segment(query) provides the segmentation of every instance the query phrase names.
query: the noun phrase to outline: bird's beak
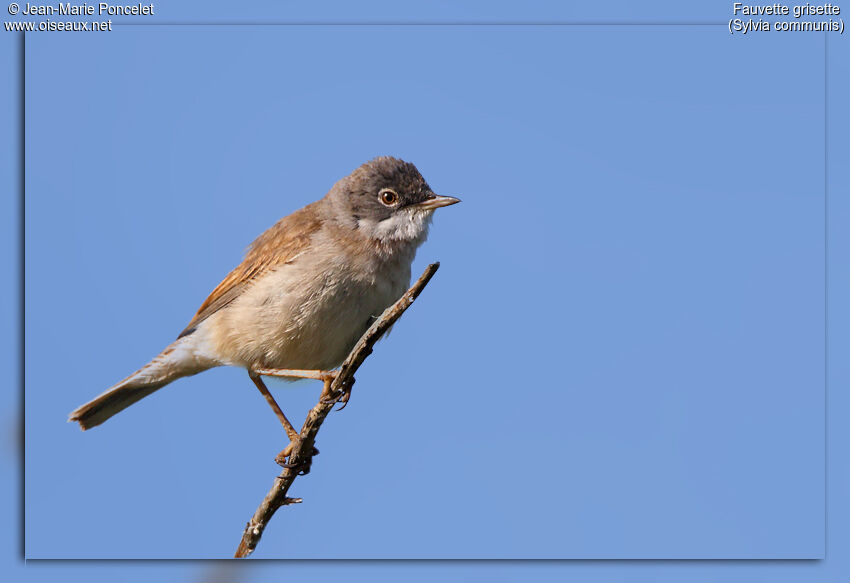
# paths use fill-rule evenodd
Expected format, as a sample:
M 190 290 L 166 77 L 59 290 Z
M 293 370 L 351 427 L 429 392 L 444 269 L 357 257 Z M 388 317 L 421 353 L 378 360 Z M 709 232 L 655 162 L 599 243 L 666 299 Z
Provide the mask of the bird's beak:
M 424 201 L 417 203 L 413 206 L 418 209 L 427 210 L 432 210 L 461 202 L 461 200 L 457 198 L 449 196 L 442 196 L 430 193 Z

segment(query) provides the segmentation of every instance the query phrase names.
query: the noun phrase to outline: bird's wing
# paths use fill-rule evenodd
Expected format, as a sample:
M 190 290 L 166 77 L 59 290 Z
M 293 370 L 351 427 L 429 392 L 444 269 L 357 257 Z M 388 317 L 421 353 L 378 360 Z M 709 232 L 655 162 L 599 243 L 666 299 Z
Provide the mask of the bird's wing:
M 209 295 L 187 326 L 180 334 L 178 338 L 191 334 L 201 322 L 233 301 L 261 276 L 278 266 L 292 260 L 307 248 L 312 234 L 319 229 L 320 222 L 311 204 L 282 219 L 262 234 L 251 244 L 242 262 L 232 271 L 225 278 Z

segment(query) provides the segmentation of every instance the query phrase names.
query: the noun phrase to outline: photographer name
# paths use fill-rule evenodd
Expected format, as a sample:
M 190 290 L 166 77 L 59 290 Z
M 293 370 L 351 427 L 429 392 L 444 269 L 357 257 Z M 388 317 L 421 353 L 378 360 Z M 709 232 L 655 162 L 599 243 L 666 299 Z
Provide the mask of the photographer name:
M 52 5 L 37 5 L 26 3 L 20 14 L 25 15 L 63 15 L 90 16 L 97 15 L 126 16 L 154 15 L 154 4 L 116 5 L 101 2 L 96 4 L 82 3 L 83 4 L 59 3 Z

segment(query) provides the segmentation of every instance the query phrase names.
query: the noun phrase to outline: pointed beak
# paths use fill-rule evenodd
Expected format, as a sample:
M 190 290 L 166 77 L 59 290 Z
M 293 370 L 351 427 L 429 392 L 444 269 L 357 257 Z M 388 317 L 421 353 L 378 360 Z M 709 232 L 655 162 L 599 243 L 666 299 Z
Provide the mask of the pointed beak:
M 452 205 L 461 202 L 461 200 L 457 198 L 449 196 L 442 196 L 431 193 L 424 201 L 411 205 L 418 209 L 427 210 L 433 210 L 438 208 Z

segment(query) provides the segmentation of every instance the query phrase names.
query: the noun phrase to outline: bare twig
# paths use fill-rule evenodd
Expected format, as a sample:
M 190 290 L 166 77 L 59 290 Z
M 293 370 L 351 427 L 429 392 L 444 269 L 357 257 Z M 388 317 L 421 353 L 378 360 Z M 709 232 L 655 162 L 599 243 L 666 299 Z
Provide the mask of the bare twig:
M 359 340 L 339 369 L 333 379 L 326 379 L 320 400 L 309 412 L 297 439 L 292 441 L 288 461 L 247 525 L 235 555 L 236 559 L 247 557 L 254 550 L 271 518 L 280 506 L 301 502 L 300 498 L 287 497 L 288 490 L 297 476 L 308 471 L 314 454 L 315 438 L 323 422 L 336 403 L 347 399 L 347 393 L 354 381 L 354 374 L 372 351 L 373 346 L 380 338 L 401 316 L 417 297 L 437 271 L 440 263 L 433 263 L 428 266 L 420 277 L 404 295 L 375 321 Z

